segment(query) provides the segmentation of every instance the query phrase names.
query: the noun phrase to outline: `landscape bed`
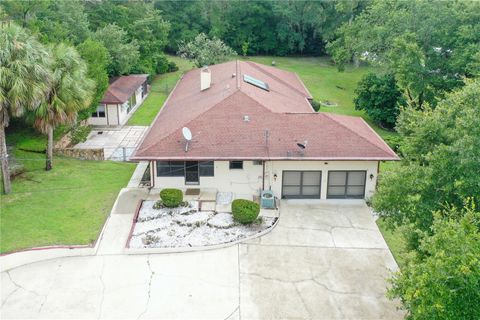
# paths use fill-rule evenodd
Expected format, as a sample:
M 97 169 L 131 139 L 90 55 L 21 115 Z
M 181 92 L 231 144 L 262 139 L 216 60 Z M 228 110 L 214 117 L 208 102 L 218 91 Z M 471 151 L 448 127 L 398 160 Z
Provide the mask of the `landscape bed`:
M 263 217 L 248 225 L 244 225 L 234 222 L 232 214 L 228 212 L 202 211 L 198 211 L 199 203 L 195 201 L 185 202 L 178 208 L 174 208 L 156 207 L 156 201 L 150 200 L 148 201 L 143 201 L 133 229 L 131 238 L 129 242 L 129 248 L 139 249 L 142 248 L 184 248 L 216 245 L 229 243 L 252 237 L 269 229 L 275 224 L 277 218 L 269 217 Z

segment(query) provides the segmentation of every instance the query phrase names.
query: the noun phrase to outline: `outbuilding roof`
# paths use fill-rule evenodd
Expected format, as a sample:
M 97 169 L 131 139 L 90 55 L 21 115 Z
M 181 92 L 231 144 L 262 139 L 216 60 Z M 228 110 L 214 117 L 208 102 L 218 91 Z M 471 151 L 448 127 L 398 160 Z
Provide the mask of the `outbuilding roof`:
M 134 92 L 142 85 L 147 81 L 148 75 L 146 74 L 133 74 L 135 75 L 122 76 L 116 77 L 111 79 L 109 86 L 106 91 L 102 100 L 101 103 L 106 104 L 121 104 L 127 101 Z
M 397 156 L 389 147 L 370 127 L 362 118 L 314 112 L 309 102 L 312 96 L 295 73 L 290 72 L 252 62 L 233 61 L 209 67 L 212 79 L 212 83 L 209 89 L 200 91 L 200 68 L 186 73 L 173 90 L 132 158 L 134 160 L 191 160 L 214 159 L 290 160 L 398 160 Z M 182 135 L 182 127 L 188 127 L 194 136 L 185 152 L 185 140 Z M 244 81 L 244 74 L 268 85 L 268 91 Z M 297 143 L 306 144 L 305 149 L 300 148 Z

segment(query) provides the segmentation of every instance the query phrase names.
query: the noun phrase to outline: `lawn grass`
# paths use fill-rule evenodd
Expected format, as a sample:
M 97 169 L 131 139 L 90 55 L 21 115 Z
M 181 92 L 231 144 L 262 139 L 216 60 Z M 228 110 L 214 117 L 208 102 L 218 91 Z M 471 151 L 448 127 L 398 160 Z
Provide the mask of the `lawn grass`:
M 385 138 L 396 134 L 397 133 L 381 128 L 374 124 L 364 111 L 359 110 L 355 110 L 353 100 L 356 87 L 361 78 L 370 71 L 375 70 L 371 67 L 361 66 L 357 68 L 352 67 L 348 67 L 341 73 L 328 57 L 281 57 L 261 56 L 247 57 L 246 59 L 267 65 L 271 65 L 274 60 L 276 64 L 276 67 L 297 73 L 313 96 L 315 100 L 334 102 L 338 106 L 332 107 L 321 106 L 320 111 L 355 116 L 359 116 L 365 119 L 375 131 Z
M 54 169 L 49 172 L 44 171 L 45 161 L 45 155 L 40 153 L 22 151 L 17 148 L 14 155 L 17 162 L 21 163 L 25 166 L 26 172 L 16 177 L 12 182 L 12 194 L 0 196 L 0 252 L 3 253 L 26 248 L 59 244 L 66 245 L 90 244 L 95 241 L 108 215 L 120 189 L 128 183 L 136 164 L 105 161 L 83 161 L 70 158 L 54 157 Z M 22 145 L 23 141 L 34 141 L 39 137 L 29 136 L 25 131 L 21 134 L 7 135 L 7 140 L 11 145 L 15 139 Z M 24 140 L 19 140 L 19 136 L 23 136 Z
M 160 75 L 157 75 L 151 84 L 151 90 L 149 95 L 140 107 L 134 113 L 127 123 L 127 125 L 149 126 L 155 118 L 171 90 L 172 90 L 180 77 L 184 72 L 193 68 L 193 64 L 186 60 L 175 56 L 168 56 L 168 59 L 175 62 L 179 68 L 178 71 Z
M 377 224 L 385 240 L 397 263 L 401 269 L 406 263 L 407 258 L 410 254 L 406 248 L 406 244 L 401 232 L 400 228 L 393 230 L 387 227 L 387 224 L 382 217 L 377 220 Z

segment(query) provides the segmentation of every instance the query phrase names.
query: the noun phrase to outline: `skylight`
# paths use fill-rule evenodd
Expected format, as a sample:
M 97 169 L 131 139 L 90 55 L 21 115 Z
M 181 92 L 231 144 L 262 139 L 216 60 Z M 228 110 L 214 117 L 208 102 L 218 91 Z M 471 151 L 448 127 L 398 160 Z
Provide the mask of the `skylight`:
M 255 86 L 262 89 L 266 91 L 269 91 L 269 87 L 267 83 L 264 82 L 247 75 L 243 75 L 245 76 L 243 77 L 245 82 Z

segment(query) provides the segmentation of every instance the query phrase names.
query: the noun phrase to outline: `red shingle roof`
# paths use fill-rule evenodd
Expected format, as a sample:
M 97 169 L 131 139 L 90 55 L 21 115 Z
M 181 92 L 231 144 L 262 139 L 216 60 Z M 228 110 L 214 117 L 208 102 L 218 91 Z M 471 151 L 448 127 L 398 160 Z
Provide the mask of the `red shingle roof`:
M 121 76 L 112 79 L 108 88 L 105 93 L 101 103 L 106 104 L 121 104 L 127 101 L 130 97 L 147 79 L 148 75 L 144 74 L 137 74 L 135 75 Z
M 362 118 L 314 112 L 307 99 L 312 97 L 296 74 L 251 62 L 233 61 L 217 65 L 211 66 L 212 84 L 209 89 L 200 92 L 200 69 L 193 70 L 185 74 L 170 95 L 132 159 L 141 160 L 164 159 L 189 159 L 193 160 L 208 159 L 267 159 L 276 160 L 287 159 L 322 160 L 398 160 L 396 155 Z M 244 73 L 268 84 L 271 91 L 266 91 L 244 82 L 243 77 Z M 188 152 L 184 150 L 185 144 L 182 134 L 182 127 L 187 127 L 193 132 L 193 138 L 189 145 Z M 302 152 L 296 144 L 307 142 L 307 146 Z M 244 121 L 244 116 L 248 116 L 249 121 Z M 268 130 L 268 139 L 264 138 Z

